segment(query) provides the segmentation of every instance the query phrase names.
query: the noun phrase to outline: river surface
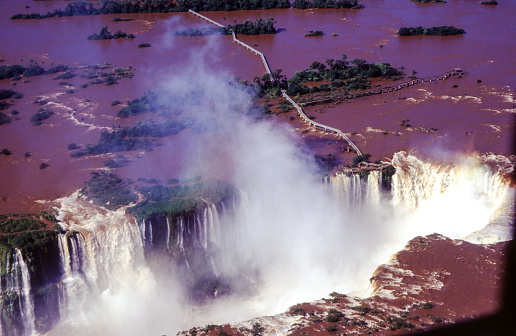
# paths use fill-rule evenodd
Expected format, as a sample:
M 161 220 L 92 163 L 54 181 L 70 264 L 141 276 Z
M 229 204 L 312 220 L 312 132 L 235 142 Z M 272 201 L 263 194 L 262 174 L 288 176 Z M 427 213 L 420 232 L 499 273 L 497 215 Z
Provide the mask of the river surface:
M 447 151 L 512 154 L 516 107 L 513 94 L 516 83 L 516 46 L 513 42 L 516 31 L 512 18 L 516 16 L 516 0 L 504 1 L 497 6 L 485 6 L 478 2 L 450 0 L 447 4 L 435 3 L 421 4 L 408 1 L 363 0 L 364 9 L 235 11 L 202 13 L 218 22 L 226 24 L 247 19 L 275 17 L 279 34 L 264 36 L 240 36 L 241 40 L 264 53 L 272 69 L 281 68 L 288 77 L 314 62 L 347 55 L 349 60 L 361 58 L 371 62 L 385 62 L 419 77 L 439 75 L 458 67 L 468 74 L 436 83 L 425 83 L 390 94 L 359 99 L 335 105 L 319 105 L 307 108 L 307 113 L 315 116 L 317 121 L 357 135 L 351 136 L 363 153 L 371 153 L 373 160 L 390 158 L 398 150 L 413 150 L 430 155 Z M 101 131 L 122 125 L 132 125 L 149 117 L 141 116 L 122 120 L 114 116 L 120 107 L 109 104 L 116 99 L 125 102 L 159 86 L 172 74 L 176 76 L 196 67 L 237 76 L 249 81 L 265 72 L 260 58 L 232 42 L 231 36 L 191 37 L 173 36 L 173 32 L 182 28 L 208 26 L 205 22 L 187 13 L 114 15 L 58 18 L 39 20 L 8 20 L 15 13 L 45 12 L 65 6 L 69 1 L 50 1 L 4 0 L 1 5 L 0 64 L 28 64 L 31 59 L 47 68 L 52 64 L 66 64 L 73 68 L 109 63 L 111 68 L 132 66 L 135 70 L 134 78 L 122 78 L 116 86 L 92 85 L 81 89 L 86 79 L 78 77 L 67 80 L 72 86 L 59 85 L 51 74 L 19 80 L 0 80 L 0 88 L 11 88 L 25 95 L 21 100 L 9 100 L 14 105 L 1 112 L 19 111 L 10 124 L 0 125 L 0 148 L 8 148 L 13 155 L 0 155 L 0 212 L 31 211 L 43 206 L 34 201 L 53 199 L 72 192 L 90 178 L 90 173 L 103 167 L 103 161 L 113 155 L 72 159 L 66 147 L 70 143 L 96 143 Z M 189 155 L 198 136 L 185 130 L 151 153 L 126 153 L 132 160 L 131 167 L 119 172 L 127 178 L 153 177 L 155 167 L 166 164 L 168 169 L 159 176 L 162 181 L 182 174 L 182 163 Z M 320 155 L 334 154 L 344 163 L 352 158 L 352 154 L 341 154 L 339 138 L 308 131 L 304 136 L 308 145 Z M 467 31 L 461 36 L 436 37 L 432 36 L 398 37 L 396 32 L 400 27 L 452 25 Z M 134 40 L 89 41 L 86 37 L 98 31 L 105 25 L 112 32 L 119 30 L 137 35 Z M 56 113 L 40 126 L 33 126 L 29 119 L 41 106 L 33 103 L 38 96 L 51 101 L 46 106 Z M 309 129 L 297 119 L 279 117 L 278 122 L 290 123 L 300 130 Z M 211 174 L 222 179 L 226 173 L 222 160 Z M 323 37 L 303 37 L 308 30 L 323 30 Z M 129 22 L 112 22 L 114 16 L 135 18 Z M 399 125 L 402 119 L 409 119 L 410 128 Z M 151 48 L 138 48 L 139 43 L 151 43 Z M 39 169 L 40 162 L 47 162 L 50 167 Z M 389 80 L 378 83 L 390 86 Z M 65 93 L 72 87 L 75 93 Z M 437 132 L 426 132 L 434 127 Z

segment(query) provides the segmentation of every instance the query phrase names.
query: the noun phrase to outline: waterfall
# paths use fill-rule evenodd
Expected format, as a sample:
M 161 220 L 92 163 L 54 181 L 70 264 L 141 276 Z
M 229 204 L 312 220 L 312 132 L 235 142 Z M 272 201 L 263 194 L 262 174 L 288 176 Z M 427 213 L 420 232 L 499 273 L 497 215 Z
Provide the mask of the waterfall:
M 20 268 L 21 272 L 21 276 L 22 284 L 21 288 L 22 308 L 22 317 L 26 331 L 26 335 L 32 335 L 35 331 L 35 326 L 34 307 L 30 291 L 30 278 L 29 271 L 27 265 L 24 261 L 20 250 L 16 249 L 14 261 L 14 265 L 16 265 Z
M 501 172 L 492 170 L 482 162 L 482 158 L 464 157 L 453 163 L 423 161 L 415 156 L 402 152 L 394 153 L 392 163 L 396 173 L 392 176 L 391 195 L 381 192 L 382 175 L 380 171 L 371 171 L 366 179 L 360 179 L 358 174 L 340 174 L 324 178 L 334 196 L 345 206 L 362 209 L 366 206 L 378 206 L 383 198 L 389 204 L 390 208 L 398 214 L 400 219 L 412 223 L 406 228 L 414 235 L 422 235 L 437 232 L 456 238 L 467 239 L 472 242 L 485 243 L 508 240 L 513 236 L 511 223 L 514 215 L 514 198 L 515 192 Z
M 64 276 L 59 286 L 59 300 L 61 320 L 72 324 L 88 323 L 98 306 L 105 305 L 110 309 L 109 313 L 116 314 L 116 310 L 121 308 L 109 307 L 112 297 L 116 299 L 118 294 L 129 290 L 136 293 L 147 291 L 153 289 L 154 279 L 144 260 L 143 247 L 141 231 L 134 219 L 120 211 L 114 212 L 99 208 L 82 199 L 76 194 L 59 200 L 61 205 L 58 217 L 62 226 L 69 234 L 59 236 L 60 255 Z M 100 318 L 108 318 L 108 314 Z
M 170 232 L 171 234 L 170 222 L 168 217 L 167 215 L 166 222 L 167 228 L 166 245 L 166 249 L 169 250 L 170 248 Z
M 17 325 L 16 322 L 12 322 L 7 325 L 0 325 L 0 335 L 7 331 L 7 335 L 22 335 L 27 336 L 35 334 L 35 323 L 34 306 L 31 294 L 30 276 L 28 267 L 23 258 L 21 251 L 14 248 L 11 252 L 6 253 L 5 268 L 5 274 L 0 279 L 0 286 L 2 299 L 0 306 L 2 313 L 6 316 L 8 320 L 12 318 L 15 321 L 18 315 L 21 319 L 21 325 Z
M 184 219 L 182 216 L 178 218 L 178 228 L 179 226 L 178 234 L 178 240 L 177 238 L 178 243 L 178 247 L 180 251 L 184 251 L 184 236 L 185 232 L 184 223 Z
M 396 171 L 392 179 L 392 190 L 393 204 L 397 209 L 402 209 L 411 214 L 414 221 L 418 225 L 431 227 L 435 232 L 446 233 L 453 238 L 464 238 L 473 232 L 485 229 L 484 231 L 468 238 L 473 242 L 492 242 L 511 239 L 512 235 L 511 228 L 512 219 L 514 212 L 514 189 L 510 187 L 507 179 L 498 171 L 493 171 L 478 158 L 472 157 L 463 158 L 457 163 L 442 163 L 424 162 L 413 155 L 409 155 L 404 152 L 394 154 L 392 163 Z M 497 233 L 487 232 L 494 229 Z M 446 223 L 453 223 L 453 227 Z M 481 239 L 478 234 L 485 237 Z
M 325 178 L 325 183 L 329 184 L 330 190 L 335 197 L 340 200 L 342 204 L 352 207 L 361 207 L 365 202 L 373 204 L 380 202 L 381 186 L 381 171 L 370 171 L 366 179 L 361 179 L 359 174 L 338 174 L 331 176 Z

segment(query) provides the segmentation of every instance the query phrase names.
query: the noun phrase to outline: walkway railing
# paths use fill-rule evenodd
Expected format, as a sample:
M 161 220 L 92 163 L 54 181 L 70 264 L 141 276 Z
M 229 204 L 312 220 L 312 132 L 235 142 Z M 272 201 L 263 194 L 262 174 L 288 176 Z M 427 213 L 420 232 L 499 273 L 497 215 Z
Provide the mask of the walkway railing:
M 414 79 L 410 81 L 395 85 L 394 87 L 387 87 L 380 89 L 373 89 L 345 96 L 344 99 L 348 99 L 393 92 L 420 83 L 444 80 L 452 76 L 465 74 L 465 72 L 460 69 L 455 69 L 452 71 L 448 72 L 441 76 L 435 76 L 418 79 Z M 303 111 L 301 107 L 288 96 L 285 90 L 282 90 L 282 96 L 288 100 L 297 110 L 299 114 L 304 120 L 318 129 L 328 132 L 334 133 L 343 138 L 353 149 L 358 155 L 362 155 L 362 153 L 356 145 L 341 131 L 339 129 L 318 123 L 309 118 Z M 266 71 L 269 75 L 272 75 L 269 65 L 264 54 L 239 40 L 238 39 L 234 31 L 232 31 L 233 41 L 239 44 L 255 54 L 260 56 Z M 212 24 L 223 28 L 224 26 L 190 9 L 189 12 Z M 316 103 L 316 101 L 312 102 L 308 102 L 305 104 Z
M 327 132 L 331 132 L 343 138 L 353 149 L 358 155 L 362 155 L 362 153 L 359 149 L 343 132 L 338 129 L 318 123 L 310 119 L 303 111 L 300 106 L 296 103 L 286 94 L 285 90 L 282 90 L 282 94 L 297 110 L 302 118 L 307 122 L 316 128 Z M 260 56 L 266 71 L 269 75 L 272 75 L 270 67 L 268 63 L 264 54 L 239 40 L 238 39 L 234 31 L 232 33 L 233 41 L 239 44 L 255 54 Z M 199 17 L 204 20 L 213 24 L 219 27 L 224 27 L 224 26 L 194 11 L 190 9 L 189 12 Z
M 362 153 L 356 145 L 341 131 L 339 129 L 318 123 L 309 118 L 303 111 L 300 106 L 296 103 L 286 94 L 285 90 L 282 90 L 282 94 L 297 110 L 302 118 L 307 122 L 317 128 L 325 131 L 334 133 L 343 138 L 354 150 L 358 155 L 362 155 Z

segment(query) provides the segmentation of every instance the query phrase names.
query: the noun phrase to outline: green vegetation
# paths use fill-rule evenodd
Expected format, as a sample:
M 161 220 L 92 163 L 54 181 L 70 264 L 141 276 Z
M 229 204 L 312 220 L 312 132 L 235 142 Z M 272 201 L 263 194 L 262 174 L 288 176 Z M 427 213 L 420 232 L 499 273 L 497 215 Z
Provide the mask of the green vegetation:
M 119 30 L 114 33 L 116 34 L 112 34 L 108 29 L 105 25 L 104 28 L 103 26 L 98 34 L 95 33 L 87 37 L 88 40 L 100 40 L 113 39 L 124 38 L 131 39 L 136 37 L 132 34 L 128 34 Z
M 364 6 L 360 4 L 358 0 L 315 0 L 311 1 L 305 0 L 295 0 L 292 5 L 292 7 L 298 9 L 321 8 L 351 8 L 355 9 L 364 8 Z
M 0 80 L 3 79 L 11 78 L 22 75 L 26 68 L 20 65 L 3 65 L 1 66 L 0 67 Z
M 42 124 L 42 121 L 48 119 L 55 113 L 50 110 L 45 108 L 40 108 L 31 118 L 30 120 L 33 124 L 34 126 L 38 126 Z
M 9 116 L 2 112 L 0 112 L 0 125 L 6 124 L 10 123 L 12 119 Z
M 122 155 L 116 155 L 115 157 L 104 161 L 104 165 L 109 168 L 119 168 L 128 165 L 130 162 L 130 160 L 126 157 Z
M 370 162 L 369 159 L 372 156 L 369 154 L 365 154 L 361 155 L 356 155 L 352 160 L 352 167 L 354 167 L 358 166 L 359 163 L 364 162 Z
M 17 79 L 21 75 L 28 77 L 36 76 L 44 74 L 51 74 L 59 72 L 66 71 L 68 66 L 64 65 L 58 65 L 50 67 L 47 71 L 42 67 L 36 64 L 32 64 L 28 66 L 16 65 L 8 65 L 0 66 L 0 79 L 6 79 L 10 78 Z M 19 99 L 18 97 L 14 96 L 14 98 Z
M 37 230 L 45 228 L 45 224 L 40 221 L 35 219 L 21 218 L 11 218 L 4 220 L 0 221 L 0 233 L 14 233 L 31 230 Z
M 175 36 L 199 36 L 216 35 L 221 34 L 225 35 L 229 35 L 232 33 L 226 34 L 225 32 L 225 28 L 220 28 L 222 27 L 217 28 L 211 27 L 207 27 L 203 28 L 187 28 L 176 31 L 174 33 Z
M 45 71 L 43 67 L 36 64 L 31 64 L 24 70 L 23 75 L 25 77 L 32 77 L 42 75 Z
M 152 150 L 151 138 L 159 138 L 176 134 L 185 129 L 192 126 L 193 122 L 187 118 L 183 118 L 179 120 L 170 119 L 160 123 L 152 121 L 144 122 L 132 127 L 125 127 L 111 130 L 111 132 L 103 131 L 96 145 L 88 144 L 81 149 L 71 154 L 72 157 L 79 157 L 84 155 L 112 153 L 140 149 Z
M 278 69 L 273 70 L 271 75 L 265 74 L 261 77 L 255 77 L 253 81 L 258 89 L 259 96 L 265 95 L 280 96 L 282 88 L 286 90 L 288 94 L 292 96 L 310 93 L 329 91 L 338 89 L 347 91 L 364 90 L 371 87 L 369 80 L 373 78 L 398 79 L 402 76 L 402 72 L 392 67 L 387 63 L 368 63 L 362 59 L 355 59 L 351 61 L 347 61 L 347 57 L 344 53 L 339 60 L 331 59 L 326 59 L 325 64 L 318 62 L 313 62 L 309 69 L 297 71 L 292 78 L 287 80 L 286 76 L 281 74 L 282 70 Z M 324 83 L 319 86 L 313 86 L 309 87 L 303 84 L 305 82 L 322 82 L 323 80 L 331 84 Z
M 19 99 L 23 98 L 23 94 L 20 93 L 15 91 L 12 89 L 0 89 L 0 99 L 6 99 L 10 98 Z
M 136 19 L 132 18 L 125 18 L 113 17 L 111 20 L 114 22 L 120 22 L 133 21 Z
M 6 148 L 5 148 L 1 150 L 0 153 L 0 154 L 5 155 L 7 156 L 12 154 L 12 152 Z
M 162 109 L 166 107 L 163 103 L 160 102 L 158 94 L 155 92 L 149 91 L 145 93 L 139 98 L 136 98 L 128 102 L 126 107 L 124 107 L 117 113 L 117 117 L 125 118 L 133 115 L 137 115 L 145 113 L 154 112 L 158 110 Z
M 136 190 L 145 197 L 145 201 L 139 203 L 135 206 L 128 209 L 128 212 L 139 220 L 146 219 L 154 216 L 166 214 L 175 216 L 186 213 L 206 207 L 206 201 L 216 204 L 229 197 L 233 196 L 236 192 L 235 188 L 228 182 L 212 179 L 201 181 L 196 181 L 190 185 L 179 185 L 172 187 L 166 187 L 159 185 L 155 185 L 147 187 L 137 187 Z
M 401 36 L 406 36 L 429 35 L 448 36 L 450 35 L 465 34 L 464 29 L 457 28 L 453 26 L 443 26 L 427 28 L 423 28 L 421 26 L 417 27 L 403 27 L 399 29 L 398 34 Z
M 44 169 L 50 166 L 48 163 L 44 162 L 42 162 L 41 164 L 40 162 L 39 169 Z
M 138 197 L 128 187 L 127 183 L 113 173 L 102 171 L 100 172 L 93 172 L 93 177 L 88 181 L 85 184 L 81 189 L 81 193 L 86 196 L 87 199 L 92 200 L 94 204 L 105 207 L 111 210 L 115 210 L 122 206 L 125 206 L 137 201 Z
M 326 318 L 326 321 L 329 322 L 338 322 L 344 315 L 343 313 L 335 309 L 330 309 Z
M 394 167 L 393 166 L 389 166 L 383 169 L 382 170 L 382 186 L 384 190 L 388 190 L 389 191 L 391 190 L 392 182 L 392 177 L 395 173 L 396 172 Z
M 482 1 L 481 4 L 486 5 L 498 5 L 498 2 L 494 0 L 489 0 L 487 1 Z
M 274 26 L 275 22 L 274 18 L 268 17 L 270 18 L 264 19 L 259 18 L 254 21 L 250 20 L 247 20 L 242 23 L 238 23 L 233 25 L 229 25 L 224 28 L 224 33 L 228 35 L 233 31 L 237 34 L 248 35 L 273 34 L 278 33 Z
M 10 17 L 14 20 L 19 19 L 41 19 L 53 17 L 78 16 L 109 14 L 142 13 L 150 13 L 185 12 L 191 9 L 195 11 L 218 11 L 251 10 L 281 8 L 291 8 L 291 3 L 287 0 L 213 0 L 209 1 L 199 0 L 178 0 L 174 2 L 167 0 L 145 0 L 139 1 L 101 0 L 96 7 L 91 3 L 84 1 L 77 1 L 67 4 L 64 9 L 57 9 L 51 12 L 44 14 L 37 13 L 25 14 L 16 14 Z M 299 9 L 314 8 L 364 8 L 357 0 L 316 0 L 312 1 L 302 0 L 296 0 L 292 5 L 292 7 Z M 114 18 L 113 21 L 124 21 L 128 19 Z
M 402 318 L 391 315 L 387 315 L 387 316 L 382 317 L 384 321 L 390 324 L 389 326 L 389 330 L 393 331 L 398 329 L 402 330 L 406 330 L 415 328 L 414 324 L 410 323 L 406 321 Z
M 437 3 L 447 3 L 447 1 L 445 0 L 410 0 L 410 1 L 422 3 L 436 2 Z
M 0 101 L 0 110 L 4 110 L 8 108 L 10 106 L 12 106 L 10 104 L 4 101 Z
M 305 37 L 322 36 L 324 35 L 323 31 L 317 30 L 316 31 L 310 30 L 309 33 L 305 33 L 304 35 Z
M 52 66 L 45 72 L 48 74 L 53 74 L 59 72 L 63 72 L 68 70 L 68 66 L 66 65 L 61 64 L 59 65 Z
M 70 79 L 76 76 L 76 75 L 69 71 L 67 71 L 53 78 L 55 80 Z
M 331 325 L 327 327 L 326 326 L 326 331 L 331 334 L 333 334 L 337 332 L 338 331 L 338 327 L 334 324 Z
M 304 316 L 306 315 L 306 311 L 300 307 L 298 306 L 294 306 L 290 308 L 289 313 L 293 315 L 299 315 Z
M 174 35 L 179 36 L 198 36 L 222 34 L 223 35 L 231 35 L 233 30 L 236 34 L 249 35 L 274 34 L 277 32 L 273 25 L 277 22 L 272 18 L 263 19 L 259 18 L 254 21 L 250 20 L 247 20 L 242 23 L 238 23 L 233 25 L 229 25 L 225 27 L 213 28 L 210 27 L 206 28 L 186 28 L 175 32 Z
M 148 43 L 142 43 L 137 46 L 140 48 L 147 48 L 152 46 Z

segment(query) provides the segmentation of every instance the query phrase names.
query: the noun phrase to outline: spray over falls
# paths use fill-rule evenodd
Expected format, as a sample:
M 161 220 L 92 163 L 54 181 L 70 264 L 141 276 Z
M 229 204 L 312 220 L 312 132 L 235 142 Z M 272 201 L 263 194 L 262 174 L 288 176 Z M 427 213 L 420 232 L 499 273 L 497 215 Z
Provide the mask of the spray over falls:
M 59 269 L 42 287 L 41 282 L 32 281 L 24 252 L 14 248 L 2 255 L 2 310 L 11 312 L 11 320 L 2 319 L 3 334 L 30 335 L 41 331 L 41 299 L 34 300 L 37 284 L 59 299 L 53 305 L 52 335 L 81 334 L 81 330 L 95 321 L 94 332 L 124 332 L 137 335 L 146 332 L 153 320 L 160 320 L 151 327 L 156 332 L 174 333 L 196 325 L 248 319 L 254 317 L 279 313 L 296 303 L 316 299 L 335 290 L 346 292 L 363 289 L 374 269 L 413 237 L 436 232 L 474 242 L 488 243 L 511 239 L 510 227 L 515 193 L 501 174 L 470 158 L 459 164 L 438 164 L 426 162 L 400 151 L 391 160 L 396 173 L 388 177 L 380 171 L 372 171 L 362 176 L 339 174 L 325 178 L 325 182 L 291 187 L 278 183 L 264 190 L 251 183 L 246 190 L 217 204 L 205 202 L 203 207 L 175 214 L 159 213 L 138 221 L 122 210 L 110 211 L 91 204 L 77 193 L 59 200 L 59 222 L 64 231 L 51 241 L 58 252 Z M 390 191 L 382 187 L 390 177 L 392 181 Z M 308 186 L 313 193 L 309 196 L 301 192 Z M 227 310 L 223 304 L 229 304 L 233 309 Z M 357 246 L 350 238 L 362 242 Z M 474 216 L 468 217 L 468 212 L 474 211 Z M 175 312 L 170 322 L 170 312 Z

